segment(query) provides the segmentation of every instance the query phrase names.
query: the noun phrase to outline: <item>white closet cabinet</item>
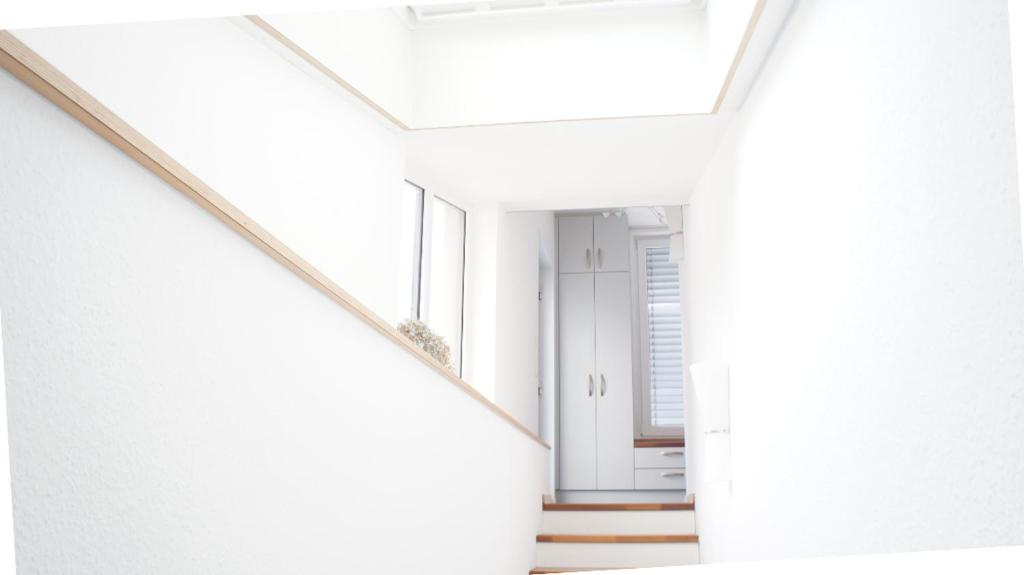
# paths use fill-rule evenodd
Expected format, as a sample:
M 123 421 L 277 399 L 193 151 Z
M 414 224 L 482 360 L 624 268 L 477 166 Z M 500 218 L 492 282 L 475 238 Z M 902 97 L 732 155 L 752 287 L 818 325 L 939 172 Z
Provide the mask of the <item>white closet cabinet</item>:
M 630 275 L 628 271 L 628 228 L 623 217 L 572 216 L 559 218 L 559 304 L 560 420 L 559 488 L 563 490 L 630 490 L 634 488 L 633 413 Z M 597 245 L 601 248 L 602 261 L 598 261 Z
M 562 489 L 581 490 L 597 490 L 597 476 L 596 412 L 595 347 L 594 304 L 595 289 L 593 273 L 561 274 L 559 279 L 560 379 L 560 454 L 560 469 L 559 482 Z
M 594 262 L 595 256 L 593 243 L 594 225 L 594 216 L 564 216 L 559 218 L 559 272 L 564 273 L 581 273 L 594 271 Z
M 630 272 L 595 273 L 595 334 L 597 393 L 597 489 L 634 489 L 633 406 L 630 298 Z
M 610 215 L 606 217 L 599 215 L 594 217 L 593 225 L 594 233 L 594 255 L 595 271 L 602 272 L 629 272 L 629 257 L 628 223 L 625 215 Z
M 602 215 L 585 215 L 583 216 L 563 216 L 559 218 L 559 269 L 561 273 L 610 272 L 629 271 L 628 219 L 622 215 L 610 215 L 606 218 Z

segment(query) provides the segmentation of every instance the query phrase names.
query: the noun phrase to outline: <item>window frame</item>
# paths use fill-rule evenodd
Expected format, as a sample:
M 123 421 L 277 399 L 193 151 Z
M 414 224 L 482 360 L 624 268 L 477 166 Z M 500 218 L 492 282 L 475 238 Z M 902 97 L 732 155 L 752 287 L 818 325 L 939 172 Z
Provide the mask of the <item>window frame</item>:
M 422 290 L 424 243 L 425 217 L 427 198 L 426 189 L 407 179 L 403 181 L 408 185 L 419 190 L 419 212 L 416 217 L 416 228 L 413 233 L 415 242 L 413 267 L 410 304 L 410 319 L 419 320 L 422 316 Z
M 647 272 L 645 250 L 649 247 L 670 247 L 670 233 L 660 231 L 635 232 L 632 239 L 633 246 L 631 257 L 634 261 L 633 270 L 634 274 L 633 281 L 637 314 L 637 328 L 636 339 L 638 354 L 640 388 L 637 393 L 640 406 L 636 411 L 639 418 L 639 433 L 641 437 L 675 437 L 684 436 L 685 422 L 683 426 L 655 426 L 651 424 L 651 378 L 649 328 L 646 281 Z M 684 393 L 688 383 L 687 369 L 683 368 L 682 383 Z M 680 277 L 680 316 L 682 320 L 682 282 Z M 685 334 L 681 334 L 683 338 L 682 348 L 685 364 Z

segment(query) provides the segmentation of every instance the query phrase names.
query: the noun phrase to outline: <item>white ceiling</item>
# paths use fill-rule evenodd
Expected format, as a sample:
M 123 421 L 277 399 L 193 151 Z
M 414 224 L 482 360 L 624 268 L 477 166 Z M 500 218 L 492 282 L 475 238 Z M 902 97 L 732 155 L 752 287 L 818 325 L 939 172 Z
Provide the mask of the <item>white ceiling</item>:
M 685 202 L 712 155 L 727 119 L 717 115 L 688 116 L 561 122 L 414 131 L 407 133 L 407 177 L 416 183 L 468 206 L 498 202 L 511 209 L 587 209 L 607 207 L 679 205 Z
M 629 227 L 634 228 L 642 228 L 663 227 L 667 229 L 666 217 L 664 208 L 660 207 L 649 206 L 647 207 L 628 207 L 624 210 L 627 218 Z

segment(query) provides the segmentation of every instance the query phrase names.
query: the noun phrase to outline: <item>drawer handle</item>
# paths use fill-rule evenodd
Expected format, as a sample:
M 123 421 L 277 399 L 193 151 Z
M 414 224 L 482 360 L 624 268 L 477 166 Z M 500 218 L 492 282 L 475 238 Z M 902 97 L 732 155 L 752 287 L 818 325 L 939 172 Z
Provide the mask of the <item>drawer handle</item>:
M 659 475 L 663 478 L 680 478 L 685 476 L 685 473 L 679 472 L 664 472 Z
M 662 456 L 671 457 L 680 456 L 684 456 L 684 451 L 664 451 L 660 452 L 661 457 Z
M 594 392 L 594 379 L 592 374 L 588 375 L 589 380 L 588 397 L 592 397 Z
M 586 269 L 589 270 L 591 269 L 592 265 L 591 253 L 591 249 L 587 248 L 585 252 L 586 260 Z

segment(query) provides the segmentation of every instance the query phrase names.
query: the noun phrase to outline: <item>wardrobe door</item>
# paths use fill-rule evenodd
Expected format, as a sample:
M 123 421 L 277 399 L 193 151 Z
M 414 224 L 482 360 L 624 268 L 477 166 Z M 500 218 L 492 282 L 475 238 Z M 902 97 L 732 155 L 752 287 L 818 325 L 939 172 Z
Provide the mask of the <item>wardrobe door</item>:
M 593 247 L 594 217 L 589 216 L 563 216 L 558 219 L 559 273 L 577 273 L 590 272 L 594 270 L 595 255 Z
M 564 490 L 596 490 L 596 472 L 597 450 L 595 421 L 596 411 L 597 384 L 594 373 L 595 334 L 594 317 L 594 273 L 559 274 L 559 341 L 560 371 L 559 380 L 560 416 L 559 431 L 560 451 L 559 456 L 560 464 L 559 487 Z
M 594 217 L 594 256 L 595 272 L 612 272 L 629 271 L 630 267 L 629 254 L 629 243 L 628 224 L 626 216 L 613 214 L 606 217 L 599 215 Z
M 595 333 L 597 392 L 597 488 L 603 490 L 634 489 L 633 415 L 633 402 L 630 297 L 630 272 L 595 273 Z

